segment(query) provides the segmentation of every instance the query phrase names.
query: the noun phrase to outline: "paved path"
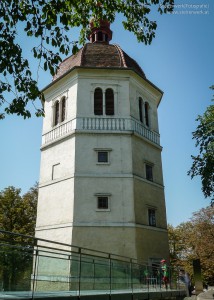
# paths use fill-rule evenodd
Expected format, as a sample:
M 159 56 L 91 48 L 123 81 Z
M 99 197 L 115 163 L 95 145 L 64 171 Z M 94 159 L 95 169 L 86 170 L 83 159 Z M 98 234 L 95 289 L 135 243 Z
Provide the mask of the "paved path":
M 209 300 L 207 299 L 211 300 L 214 300 L 214 289 L 211 289 L 207 291 L 199 294 L 197 297 L 197 300 Z

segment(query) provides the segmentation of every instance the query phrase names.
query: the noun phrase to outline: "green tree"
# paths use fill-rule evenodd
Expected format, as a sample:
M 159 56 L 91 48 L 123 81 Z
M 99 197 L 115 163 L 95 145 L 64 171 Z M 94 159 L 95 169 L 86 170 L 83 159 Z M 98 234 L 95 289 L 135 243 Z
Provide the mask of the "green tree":
M 36 183 L 27 193 L 21 196 L 21 190 L 11 186 L 0 192 L 0 229 L 3 230 L 28 235 L 34 235 L 36 216 L 36 209 L 38 194 L 38 186 Z M 30 282 L 25 279 L 30 277 L 32 266 L 32 254 L 33 248 L 25 247 L 25 242 L 28 246 L 31 239 L 26 238 L 19 236 L 16 237 L 1 231 L 0 236 L 3 241 L 3 245 L 1 245 L 0 258 L 0 275 L 4 290 L 18 290 L 23 288 L 23 284 L 28 289 Z M 10 246 L 7 246 L 8 242 Z M 15 247 L 11 247 L 12 244 Z
M 194 237 L 192 236 L 191 242 L 194 246 L 194 250 L 196 257 L 200 259 L 203 273 L 204 281 L 210 284 L 210 285 L 214 285 L 214 248 L 213 244 L 214 238 L 214 207 L 208 207 L 202 209 L 194 214 L 191 220 L 194 227 Z
M 18 189 L 12 186 L 6 188 L 0 192 L 0 228 L 7 231 L 19 233 L 29 235 L 34 235 L 35 228 L 36 214 L 36 210 L 38 194 L 38 186 L 36 183 L 35 186 L 31 188 L 27 193 L 21 196 L 21 189 Z
M 202 191 L 205 197 L 211 197 L 211 201 L 213 204 L 214 196 L 214 105 L 208 106 L 205 112 L 201 117 L 200 114 L 196 120 L 199 124 L 195 132 L 193 132 L 193 137 L 196 141 L 196 147 L 199 147 L 199 154 L 196 156 L 191 156 L 193 160 L 192 166 L 188 173 L 192 178 L 196 176 L 200 176 L 202 184 Z M 214 89 L 213 85 L 210 89 Z
M 33 77 L 28 58 L 23 56 L 22 45 L 18 44 L 17 36 L 26 34 L 27 39 L 32 43 L 31 37 L 37 40 L 37 45 L 32 48 L 33 54 L 38 61 L 38 69 L 42 68 L 49 71 L 53 75 L 56 71 L 62 55 L 68 55 L 72 47 L 73 54 L 78 50 L 77 44 L 84 44 L 86 40 L 89 30 L 89 23 L 92 17 L 96 25 L 100 19 L 107 19 L 112 23 L 118 13 L 124 16 L 123 25 L 125 29 L 135 34 L 138 41 L 146 44 L 150 44 L 155 36 L 155 31 L 157 26 L 156 22 L 149 19 L 148 16 L 152 10 L 157 9 L 160 14 L 171 12 L 173 11 L 174 0 L 115 0 L 101 1 L 93 0 L 81 1 L 59 0 L 0 0 L 0 47 L 1 51 L 0 66 L 0 105 L 4 104 L 4 110 L 0 114 L 0 118 L 4 117 L 5 113 L 21 115 L 25 118 L 32 116 L 28 107 L 29 102 L 34 104 L 36 99 L 42 96 L 37 86 L 37 82 Z M 79 41 L 70 40 L 70 31 L 68 36 L 68 30 L 78 26 L 80 30 Z M 36 108 L 36 116 L 43 115 L 43 108 Z M 14 97 L 8 102 L 8 93 Z
M 174 245 L 170 249 L 171 264 L 176 267 L 185 269 L 189 273 L 193 276 L 192 261 L 195 259 L 200 259 L 201 264 L 202 268 L 203 279 L 205 283 L 214 284 L 214 250 L 213 246 L 214 232 L 214 208 L 209 206 L 198 211 L 194 213 L 190 221 L 182 223 L 176 227 L 169 225 L 169 245 Z
M 179 228 L 177 227 L 173 227 L 172 225 L 168 225 L 168 234 L 169 242 L 170 258 L 170 262 L 173 267 L 179 268 L 182 266 L 185 250 L 185 245 L 182 241 L 181 236 L 181 232 Z
M 20 226 L 20 222 L 22 222 L 22 217 L 20 213 L 20 204 L 22 204 L 22 198 L 20 194 L 21 190 L 11 186 L 7 188 L 6 188 L 1 192 L 0 193 L 0 228 L 4 230 L 11 231 L 16 231 L 18 230 Z
M 20 228 L 19 233 L 25 234 L 29 235 L 34 236 L 35 232 L 36 218 L 37 209 L 38 193 L 38 184 L 37 182 L 34 186 L 29 189 L 29 191 L 22 196 L 23 206 L 23 214 L 22 219 L 23 217 L 22 223 L 23 221 L 23 226 L 24 227 Z

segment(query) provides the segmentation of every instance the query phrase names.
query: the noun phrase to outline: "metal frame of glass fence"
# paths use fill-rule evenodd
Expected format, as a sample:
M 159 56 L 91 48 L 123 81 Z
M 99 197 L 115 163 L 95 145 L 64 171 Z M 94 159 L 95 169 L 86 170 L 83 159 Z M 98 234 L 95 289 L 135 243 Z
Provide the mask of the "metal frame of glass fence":
M 47 293 L 58 293 L 62 294 L 75 295 L 79 297 L 84 294 L 96 292 L 97 294 L 106 292 L 110 295 L 118 291 L 133 293 L 137 291 L 156 291 L 163 290 L 160 267 L 156 267 L 143 263 L 138 262 L 136 259 L 76 246 L 52 241 L 0 230 L 0 293 L 20 293 L 27 296 L 31 295 L 32 299 L 37 295 Z M 181 288 L 177 285 L 177 273 L 170 268 L 170 276 L 169 289 L 177 289 Z

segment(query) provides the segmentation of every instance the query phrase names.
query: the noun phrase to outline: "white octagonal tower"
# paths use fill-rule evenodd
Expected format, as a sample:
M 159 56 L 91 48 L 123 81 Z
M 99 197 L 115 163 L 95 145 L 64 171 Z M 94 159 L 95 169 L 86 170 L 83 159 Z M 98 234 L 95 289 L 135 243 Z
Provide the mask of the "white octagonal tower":
M 43 129 L 41 153 L 41 163 L 36 231 L 36 237 L 52 240 L 135 258 L 140 260 L 154 262 L 163 257 L 167 258 L 169 253 L 162 168 L 157 109 L 162 97 L 162 91 L 149 81 L 138 64 L 131 58 L 117 45 L 109 44 L 112 34 L 109 23 L 101 20 L 99 28 L 95 28 L 91 22 L 90 43 L 86 44 L 77 54 L 69 57 L 60 64 L 59 69 L 52 82 L 43 90 L 45 98 L 45 116 L 43 124 Z

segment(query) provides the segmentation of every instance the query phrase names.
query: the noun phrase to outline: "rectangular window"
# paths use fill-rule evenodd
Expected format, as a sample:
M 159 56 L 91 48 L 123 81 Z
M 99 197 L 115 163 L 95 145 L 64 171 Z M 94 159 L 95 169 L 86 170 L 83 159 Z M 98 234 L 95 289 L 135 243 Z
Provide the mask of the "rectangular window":
M 153 166 L 149 164 L 147 164 L 145 165 L 146 169 L 146 179 L 150 181 L 153 181 Z
M 148 209 L 148 218 L 149 226 L 154 226 L 155 228 L 156 224 L 156 213 L 155 209 Z
M 110 163 L 110 152 L 113 150 L 110 148 L 94 148 L 94 150 L 96 153 L 96 163 L 98 164 L 102 164 L 100 165 L 104 164 L 109 165 Z
M 97 197 L 97 208 L 100 209 L 108 209 L 109 207 L 109 203 L 108 199 L 109 200 L 107 196 L 101 196 Z
M 98 154 L 98 163 L 108 163 L 108 151 L 99 151 L 97 152 Z

